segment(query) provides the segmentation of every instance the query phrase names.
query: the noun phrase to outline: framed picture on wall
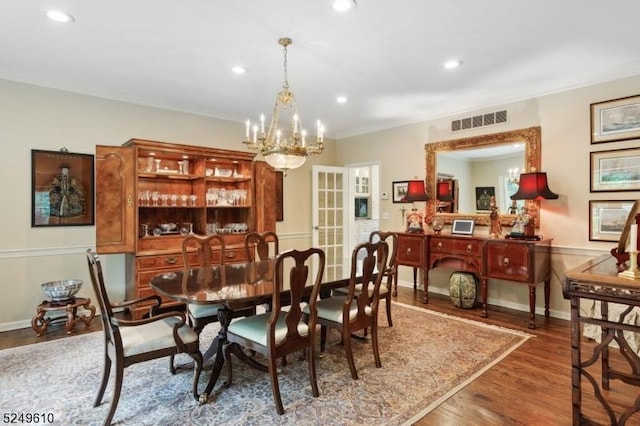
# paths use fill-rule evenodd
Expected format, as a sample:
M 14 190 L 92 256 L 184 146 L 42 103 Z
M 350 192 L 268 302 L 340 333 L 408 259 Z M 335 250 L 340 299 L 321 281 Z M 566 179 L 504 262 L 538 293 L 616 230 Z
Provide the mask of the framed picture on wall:
M 495 197 L 495 187 L 491 186 L 492 187 L 475 187 L 476 199 L 476 211 L 486 212 L 490 211 L 490 205 L 491 197 Z
M 601 102 L 591 104 L 591 144 L 640 138 L 640 95 L 635 95 L 627 97 Z
M 409 181 L 393 181 L 392 184 L 392 203 L 403 203 L 402 199 L 407 195 L 408 185 Z
M 628 216 L 634 203 L 634 200 L 589 200 L 589 241 L 605 241 L 618 242 L 625 225 Z
M 32 150 L 32 227 L 59 226 L 75 226 L 94 225 L 94 156 L 89 154 L 82 154 L 70 153 L 65 149 L 57 151 Z
M 590 188 L 591 192 L 612 191 L 636 191 L 640 190 L 640 148 L 628 148 L 623 149 L 593 152 L 590 153 L 590 167 L 591 177 Z

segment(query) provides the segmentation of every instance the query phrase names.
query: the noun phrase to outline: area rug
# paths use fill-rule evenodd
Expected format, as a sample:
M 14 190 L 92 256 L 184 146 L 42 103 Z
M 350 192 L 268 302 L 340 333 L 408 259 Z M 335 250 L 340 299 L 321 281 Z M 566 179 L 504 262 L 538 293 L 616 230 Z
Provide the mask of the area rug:
M 199 406 L 190 394 L 192 371 L 182 371 L 175 375 L 169 373 L 166 358 L 131 366 L 125 369 L 123 389 L 113 423 L 131 425 L 402 425 L 415 422 L 502 359 L 526 341 L 530 335 L 405 305 L 393 303 L 393 327 L 387 327 L 385 314 L 381 308 L 379 335 L 382 369 L 375 368 L 370 341 L 355 341 L 354 348 L 360 380 L 352 380 L 338 333 L 330 332 L 326 351 L 320 355 L 317 367 L 320 397 L 313 399 L 308 380 L 307 363 L 292 356 L 279 377 L 285 413 L 279 416 L 274 407 L 268 374 L 251 369 L 239 362 L 234 362 L 234 383 L 228 390 L 222 384 L 226 377 L 221 377 L 207 404 Z M 109 383 L 103 404 L 95 409 L 92 405 L 101 379 L 103 346 L 102 331 L 0 351 L 0 410 L 5 413 L 50 413 L 47 424 L 100 425 L 105 417 L 112 394 L 113 376 Z M 217 330 L 215 325 L 208 325 L 201 335 L 202 350 L 210 343 Z M 201 381 L 202 390 L 209 374 L 205 372 Z

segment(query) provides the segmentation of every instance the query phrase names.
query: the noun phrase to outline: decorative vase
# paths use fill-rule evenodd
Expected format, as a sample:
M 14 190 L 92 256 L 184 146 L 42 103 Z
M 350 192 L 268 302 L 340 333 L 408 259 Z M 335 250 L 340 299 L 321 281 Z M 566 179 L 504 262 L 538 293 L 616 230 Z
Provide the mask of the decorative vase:
M 454 306 L 467 309 L 469 308 L 473 308 L 477 300 L 477 281 L 475 275 L 472 273 L 462 272 L 458 271 L 453 273 L 450 277 L 449 285 L 450 289 L 450 296 Z

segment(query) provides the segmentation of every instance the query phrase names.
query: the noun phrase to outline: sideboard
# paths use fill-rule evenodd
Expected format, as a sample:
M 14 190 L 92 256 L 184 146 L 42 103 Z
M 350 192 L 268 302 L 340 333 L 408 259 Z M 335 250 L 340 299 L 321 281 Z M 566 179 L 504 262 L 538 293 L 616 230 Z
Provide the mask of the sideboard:
M 535 329 L 536 284 L 544 282 L 545 318 L 549 318 L 550 276 L 550 257 L 551 239 L 534 240 L 496 239 L 462 235 L 440 234 L 398 233 L 398 246 L 396 265 L 414 267 L 414 289 L 416 289 L 416 272 L 418 268 L 423 271 L 424 294 L 423 303 L 428 303 L 429 270 L 436 267 L 446 267 L 477 274 L 481 284 L 482 317 L 488 317 L 487 306 L 488 284 L 489 279 L 496 279 L 514 283 L 527 285 L 529 292 L 529 328 Z M 398 268 L 396 268 L 393 293 L 397 295 Z

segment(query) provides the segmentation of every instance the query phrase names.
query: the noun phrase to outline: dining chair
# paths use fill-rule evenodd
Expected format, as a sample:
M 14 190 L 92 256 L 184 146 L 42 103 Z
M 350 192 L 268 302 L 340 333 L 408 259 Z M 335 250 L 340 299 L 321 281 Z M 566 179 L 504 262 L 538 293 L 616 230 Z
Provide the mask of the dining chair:
M 309 378 L 313 396 L 319 396 L 316 373 L 315 337 L 316 333 L 316 306 L 325 264 L 325 253 L 317 247 L 302 251 L 291 250 L 278 255 L 275 262 L 275 279 L 271 302 L 273 309 L 269 312 L 237 320 L 229 325 L 226 338 L 230 343 L 225 349 L 225 360 L 227 364 L 228 377 L 227 386 L 232 384 L 232 370 L 231 353 L 248 364 L 269 372 L 273 397 L 278 414 L 282 415 L 284 411 L 280 391 L 278 377 L 277 360 L 293 352 L 304 351 L 308 362 Z M 262 354 L 269 361 L 266 367 L 245 354 L 242 348 Z M 292 304 L 285 310 L 282 305 L 282 293 L 288 286 Z M 308 300 L 305 307 L 309 315 L 303 315 L 302 302 Z M 312 287 L 310 296 L 307 287 Z
M 217 234 L 205 236 L 200 236 L 195 235 L 189 235 L 182 241 L 182 256 L 184 268 L 189 269 L 195 267 L 222 266 L 226 258 L 225 253 L 225 241 L 223 237 Z M 206 325 L 220 321 L 218 320 L 218 310 L 224 305 L 218 304 L 204 304 L 188 303 L 186 308 L 188 322 L 198 335 L 199 335 Z M 233 306 L 233 311 L 232 318 L 235 318 L 255 314 L 256 310 L 254 304 L 244 305 Z M 197 265 L 194 263 L 192 254 L 196 252 Z M 175 365 L 171 362 L 172 371 L 175 371 Z
M 352 252 L 350 277 L 347 295 L 336 295 L 320 300 L 316 303 L 317 313 L 317 322 L 321 327 L 320 350 L 324 351 L 326 342 L 327 328 L 333 328 L 340 331 L 352 378 L 358 380 L 351 343 L 352 334 L 357 331 L 371 329 L 371 338 L 376 368 L 381 368 L 378 343 L 378 311 L 381 284 L 384 274 L 377 272 L 386 270 L 389 248 L 387 242 L 380 240 L 376 242 L 366 242 L 358 244 Z M 359 287 L 358 276 L 362 277 Z
M 255 231 L 248 233 L 245 237 L 245 249 L 247 257 L 250 261 L 257 260 L 267 260 L 274 257 L 279 254 L 279 240 L 277 234 L 272 231 L 268 231 L 261 233 Z M 273 252 L 271 249 L 273 246 Z
M 96 407 L 101 404 L 109 379 L 112 363 L 115 367 L 115 386 L 109 411 L 104 421 L 105 426 L 110 424 L 116 411 L 120 396 L 124 373 L 124 369 L 133 364 L 182 353 L 188 354 L 194 361 L 194 375 L 192 389 L 195 400 L 199 398 L 197 386 L 203 363 L 203 357 L 200 351 L 198 334 L 188 326 L 183 312 L 165 312 L 155 315 L 156 310 L 161 306 L 160 296 L 153 295 L 117 303 L 111 302 L 105 287 L 101 263 L 98 255 L 90 249 L 87 249 L 87 259 L 93 288 L 98 299 L 101 312 L 100 316 L 104 333 L 104 367 L 102 379 L 94 405 Z M 151 302 L 152 316 L 138 320 L 129 320 L 117 318 L 114 314 L 113 308 L 129 307 L 135 304 Z
M 368 241 L 370 242 L 383 241 L 387 242 L 389 249 L 389 253 L 383 273 L 383 280 L 386 276 L 387 282 L 385 283 L 381 283 L 379 292 L 381 300 L 385 299 L 387 322 L 390 328 L 393 326 L 391 311 L 391 299 L 393 288 L 395 273 L 397 266 L 395 261 L 397 250 L 397 241 L 398 237 L 397 233 L 381 231 L 377 230 L 370 233 Z M 336 289 L 335 288 L 334 293 L 339 293 L 343 295 L 348 293 L 348 287 Z M 356 293 L 360 291 L 362 287 L 359 283 L 356 287 Z

